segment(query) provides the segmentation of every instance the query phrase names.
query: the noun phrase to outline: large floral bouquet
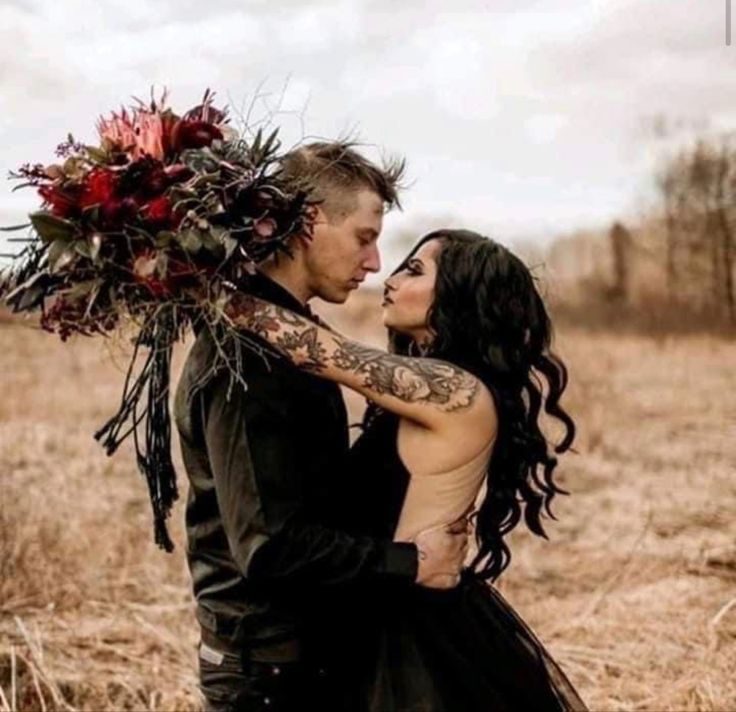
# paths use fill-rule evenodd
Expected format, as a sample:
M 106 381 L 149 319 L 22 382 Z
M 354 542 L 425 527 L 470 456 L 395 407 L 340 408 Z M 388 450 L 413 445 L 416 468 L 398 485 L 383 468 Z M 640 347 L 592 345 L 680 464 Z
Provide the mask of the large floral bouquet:
M 0 279 L 0 296 L 16 311 L 40 310 L 42 327 L 59 335 L 108 333 L 123 323 L 135 326 L 135 348 L 119 411 L 96 435 L 111 455 L 128 435 L 134 434 L 139 466 L 147 478 L 154 510 L 156 541 L 167 550 L 173 548 L 164 523 L 177 492 L 170 452 L 170 421 L 168 395 L 172 346 L 196 320 L 223 337 L 239 338 L 224 317 L 224 306 L 234 288 L 245 286 L 257 263 L 278 250 L 288 251 L 288 238 L 297 233 L 310 235 L 311 204 L 306 191 L 282 180 L 277 131 L 266 138 L 260 130 L 249 141 L 230 127 L 226 112 L 213 107 L 213 94 L 207 91 L 201 104 L 180 116 L 166 106 L 166 95 L 98 120 L 99 144 L 93 147 L 76 142 L 71 135 L 56 150 L 59 161 L 51 165 L 25 165 L 11 176 L 36 189 L 44 204 L 30 216 L 30 223 L 4 230 L 32 229 L 24 248 Z M 145 439 L 139 439 L 136 426 L 145 420 Z

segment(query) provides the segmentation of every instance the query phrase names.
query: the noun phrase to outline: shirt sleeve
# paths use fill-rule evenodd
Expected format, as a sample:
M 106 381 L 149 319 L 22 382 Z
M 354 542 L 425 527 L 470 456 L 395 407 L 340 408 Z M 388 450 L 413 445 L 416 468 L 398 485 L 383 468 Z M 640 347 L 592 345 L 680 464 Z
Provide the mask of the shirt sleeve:
M 321 524 L 307 508 L 302 494 L 309 485 L 300 469 L 299 456 L 290 445 L 293 428 L 297 426 L 289 417 L 288 407 L 276 392 L 268 393 L 268 379 L 253 379 L 247 392 L 237 385 L 230 389 L 228 375 L 216 377 L 210 385 L 204 407 L 204 436 L 215 485 L 216 496 L 229 546 L 234 559 L 246 578 L 272 585 L 330 586 L 368 579 L 388 579 L 413 583 L 417 577 L 418 556 L 415 544 L 355 536 Z

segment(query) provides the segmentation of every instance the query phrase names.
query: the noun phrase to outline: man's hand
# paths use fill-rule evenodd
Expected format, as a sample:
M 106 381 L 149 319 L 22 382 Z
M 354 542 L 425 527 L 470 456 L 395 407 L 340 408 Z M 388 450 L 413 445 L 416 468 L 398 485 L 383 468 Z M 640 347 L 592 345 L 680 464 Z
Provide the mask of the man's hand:
M 467 553 L 468 544 L 467 519 L 463 517 L 450 525 L 443 525 L 420 532 L 415 539 L 418 550 L 419 559 L 418 572 L 416 583 L 429 588 L 442 589 L 454 588 L 459 582 L 461 569 Z

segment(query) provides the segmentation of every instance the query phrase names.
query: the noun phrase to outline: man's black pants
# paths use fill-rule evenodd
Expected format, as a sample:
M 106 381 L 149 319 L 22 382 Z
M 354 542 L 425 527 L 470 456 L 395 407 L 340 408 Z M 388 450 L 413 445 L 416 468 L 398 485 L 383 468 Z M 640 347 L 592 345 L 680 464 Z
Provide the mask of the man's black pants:
M 326 668 L 299 660 L 273 662 L 264 660 L 254 660 L 249 653 L 223 649 L 210 639 L 201 643 L 199 651 L 200 689 L 204 696 L 206 712 L 292 712 L 313 709 L 327 712 L 356 709 L 346 701 L 343 677 Z

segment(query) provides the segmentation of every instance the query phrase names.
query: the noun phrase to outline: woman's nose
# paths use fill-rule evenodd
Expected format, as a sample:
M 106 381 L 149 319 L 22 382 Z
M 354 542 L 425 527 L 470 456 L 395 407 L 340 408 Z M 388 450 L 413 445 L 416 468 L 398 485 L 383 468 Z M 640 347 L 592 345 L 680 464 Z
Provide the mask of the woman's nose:
M 393 276 L 388 278 L 384 281 L 384 287 L 385 291 L 394 291 L 396 288 L 395 284 L 392 282 Z

